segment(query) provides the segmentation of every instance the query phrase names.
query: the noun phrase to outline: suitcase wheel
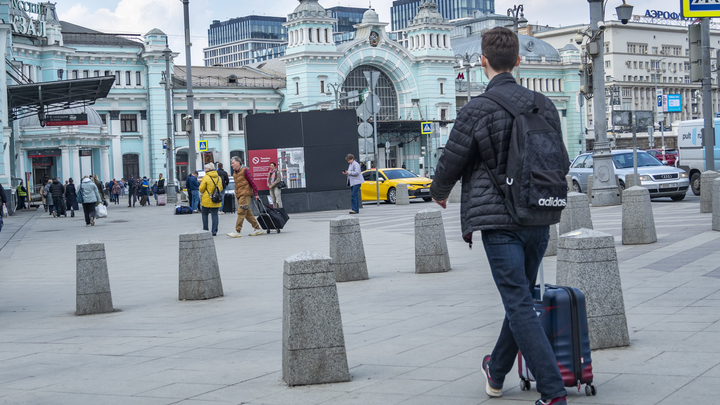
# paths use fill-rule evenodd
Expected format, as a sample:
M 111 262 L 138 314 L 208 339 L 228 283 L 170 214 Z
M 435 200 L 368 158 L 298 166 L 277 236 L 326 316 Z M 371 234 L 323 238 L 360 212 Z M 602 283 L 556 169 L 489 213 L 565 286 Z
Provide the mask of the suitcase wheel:
M 591 384 L 586 384 L 585 389 L 586 396 L 595 396 L 597 393 L 596 388 Z
M 523 391 L 529 391 L 531 387 L 531 383 L 530 381 L 525 379 L 521 379 L 520 382 L 520 389 Z
M 271 232 L 269 228 L 266 232 L 268 233 L 266 234 L 271 234 L 269 233 Z
M 280 233 L 282 231 L 279 229 L 277 229 L 277 233 Z

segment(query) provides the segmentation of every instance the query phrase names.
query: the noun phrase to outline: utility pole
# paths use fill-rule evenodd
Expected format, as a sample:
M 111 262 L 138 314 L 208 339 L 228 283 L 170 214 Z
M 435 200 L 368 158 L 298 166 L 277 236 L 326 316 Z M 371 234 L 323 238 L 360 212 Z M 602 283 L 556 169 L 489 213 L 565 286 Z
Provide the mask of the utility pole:
M 184 13 L 185 46 L 186 58 L 186 87 L 187 91 L 186 95 L 187 103 L 187 116 L 192 120 L 194 116 L 194 102 L 192 90 L 191 56 L 190 28 L 189 27 L 189 0 L 182 0 Z M 194 125 L 190 125 L 190 130 L 187 131 L 188 135 L 189 150 L 188 153 L 188 172 L 191 173 L 197 169 L 196 158 L 196 141 Z
M 592 80 L 594 91 L 593 115 L 595 134 L 595 142 L 593 156 L 594 161 L 593 174 L 592 206 L 609 206 L 622 204 L 615 178 L 615 173 L 612 155 L 607 138 L 607 131 L 606 118 L 604 60 L 603 56 L 604 48 L 604 23 L 599 27 L 598 23 L 603 21 L 603 0 L 588 0 L 590 7 L 590 26 L 589 30 L 591 39 L 587 44 L 588 54 L 592 56 Z
M 173 131 L 172 120 L 173 106 L 171 96 L 171 82 L 170 61 L 172 53 L 168 46 L 167 38 L 166 40 L 166 47 L 163 51 L 163 55 L 165 60 L 165 89 L 166 107 L 167 129 L 166 151 L 167 165 L 167 182 L 166 193 L 167 203 L 177 203 L 177 194 L 174 182 L 174 176 L 175 176 Z
M 702 83 L 703 105 L 704 130 L 703 139 L 703 144 L 705 152 L 705 171 L 715 171 L 715 165 L 714 151 L 715 141 L 715 136 L 713 128 L 712 100 L 711 95 L 711 82 L 710 39 L 710 18 L 704 16 L 701 20 L 701 36 L 702 58 Z
M 507 16 L 512 19 L 512 27 L 513 31 L 518 39 L 519 44 L 519 27 L 525 27 L 529 21 L 524 17 L 524 8 L 522 4 L 519 5 L 514 5 L 513 8 L 508 8 L 507 12 Z M 520 84 L 520 69 L 519 64 L 515 69 L 515 78 L 517 83 Z

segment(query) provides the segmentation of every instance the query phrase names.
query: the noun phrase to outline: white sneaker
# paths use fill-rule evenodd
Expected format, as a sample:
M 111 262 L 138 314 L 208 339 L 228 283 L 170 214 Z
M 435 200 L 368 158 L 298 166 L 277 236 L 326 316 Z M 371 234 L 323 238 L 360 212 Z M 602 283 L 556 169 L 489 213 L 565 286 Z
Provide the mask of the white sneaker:
M 232 233 L 228 233 L 227 236 L 234 238 L 238 238 L 242 236 L 240 233 L 234 232 L 230 232 Z
M 256 231 L 250 234 L 249 236 L 258 236 L 264 234 L 265 231 L 261 230 L 256 230 Z

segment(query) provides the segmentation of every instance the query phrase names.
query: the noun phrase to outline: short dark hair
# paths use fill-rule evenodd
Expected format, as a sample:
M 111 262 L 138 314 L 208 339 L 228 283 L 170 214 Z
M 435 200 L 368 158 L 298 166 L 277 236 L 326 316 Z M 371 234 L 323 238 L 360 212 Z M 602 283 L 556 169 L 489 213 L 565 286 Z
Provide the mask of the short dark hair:
M 502 27 L 496 27 L 489 30 L 483 30 L 482 34 L 481 45 L 482 53 L 485 57 L 493 70 L 500 72 L 506 72 L 510 71 L 515 67 L 519 53 L 519 46 L 518 37 L 509 29 Z

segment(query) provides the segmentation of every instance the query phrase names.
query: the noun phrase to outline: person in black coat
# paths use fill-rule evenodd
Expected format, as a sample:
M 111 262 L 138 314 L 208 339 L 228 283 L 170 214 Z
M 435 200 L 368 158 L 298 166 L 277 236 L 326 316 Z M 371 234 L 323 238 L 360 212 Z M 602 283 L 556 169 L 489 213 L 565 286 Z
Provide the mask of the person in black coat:
M 58 178 L 54 178 L 50 186 L 48 194 L 53 200 L 53 217 L 56 217 L 62 214 L 62 208 L 64 204 L 63 198 L 64 192 L 64 187 Z
M 223 164 L 218 162 L 217 166 L 217 170 L 216 171 L 220 178 L 221 178 L 223 187 L 222 186 L 221 194 L 223 198 L 220 210 L 220 214 L 223 214 L 224 201 L 224 197 L 226 192 L 226 190 L 229 184 L 229 176 L 227 172 L 223 169 Z
M 136 180 L 133 175 L 130 175 L 130 177 L 127 183 L 128 187 L 128 207 L 134 207 L 137 201 L 137 189 L 138 185 Z
M 71 214 L 71 217 L 74 217 L 74 211 L 79 209 L 77 198 L 77 191 L 72 178 L 68 178 L 68 184 L 65 188 L 65 198 L 67 206 L 67 210 L 70 210 Z
M 3 220 L 2 216 L 2 208 L 5 207 L 7 202 L 4 189 L 1 183 L 0 184 L 0 231 L 2 230 L 4 218 Z

